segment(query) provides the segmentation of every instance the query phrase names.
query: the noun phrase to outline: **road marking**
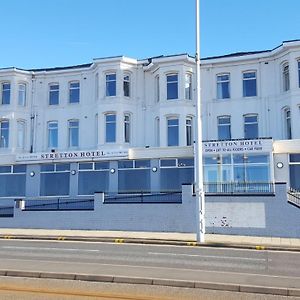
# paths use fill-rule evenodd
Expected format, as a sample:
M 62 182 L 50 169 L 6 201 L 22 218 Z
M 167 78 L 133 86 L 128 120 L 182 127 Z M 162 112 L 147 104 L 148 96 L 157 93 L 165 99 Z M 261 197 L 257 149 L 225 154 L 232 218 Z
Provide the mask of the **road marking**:
M 92 249 L 84 249 L 66 248 L 58 248 L 36 247 L 32 247 L 10 246 L 1 246 L 1 248 L 6 249 L 12 249 L 29 250 L 53 250 L 66 251 L 83 252 L 101 252 L 100 250 Z
M 252 261 L 266 261 L 266 259 L 255 258 L 241 257 L 220 256 L 210 255 L 192 254 L 168 253 L 150 252 L 148 252 L 148 254 L 153 255 L 173 256 L 194 257 L 210 258 L 229 259 L 236 259 Z M 268 259 L 268 261 L 271 261 L 271 259 Z

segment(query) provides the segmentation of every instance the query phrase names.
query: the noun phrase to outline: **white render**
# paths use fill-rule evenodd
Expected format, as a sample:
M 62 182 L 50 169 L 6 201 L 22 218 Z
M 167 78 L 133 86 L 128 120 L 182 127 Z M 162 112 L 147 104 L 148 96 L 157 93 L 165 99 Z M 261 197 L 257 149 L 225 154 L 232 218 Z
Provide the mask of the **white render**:
M 1 105 L 0 118 L 10 120 L 9 149 L 1 148 L 1 154 L 11 154 L 30 151 L 32 138 L 34 152 L 43 152 L 51 150 L 47 146 L 47 121 L 58 120 L 58 151 L 69 151 L 67 121 L 71 119 L 79 119 L 79 146 L 76 150 L 117 148 L 126 148 L 167 146 L 167 128 L 166 117 L 179 116 L 179 146 L 186 146 L 186 136 L 185 123 L 186 117 L 195 117 L 195 100 L 184 100 L 184 80 L 186 72 L 194 75 L 195 69 L 194 59 L 184 54 L 165 57 L 161 57 L 144 60 L 137 60 L 124 57 L 97 59 L 85 66 L 26 71 L 13 68 L 0 70 L 0 82 L 11 82 L 11 100 L 9 105 Z M 290 106 L 293 139 L 300 139 L 300 90 L 298 82 L 298 61 L 300 57 L 300 41 L 284 43 L 279 47 L 271 51 L 254 54 L 226 56 L 202 60 L 203 137 L 205 141 L 217 139 L 217 116 L 231 115 L 231 138 L 243 138 L 243 115 L 250 113 L 258 113 L 259 137 L 271 137 L 276 140 L 284 140 L 284 130 L 283 109 Z M 242 72 L 255 69 L 257 76 L 257 97 L 242 97 Z M 117 124 L 116 143 L 104 143 L 104 114 L 114 111 L 117 115 Z M 230 73 L 230 99 L 216 99 L 216 74 Z M 166 100 L 166 75 L 170 73 L 178 73 L 178 100 Z M 115 97 L 105 97 L 105 74 L 116 71 L 117 79 L 117 93 Z M 25 149 L 17 149 L 16 123 L 18 119 L 26 120 L 26 140 Z M 80 103 L 68 104 L 68 84 L 72 81 L 80 81 Z M 59 105 L 48 105 L 49 83 L 59 83 Z M 123 113 L 131 114 L 131 140 L 129 144 L 124 142 L 123 133 Z M 290 90 L 284 93 L 282 89 L 282 66 L 283 62 L 288 62 L 290 70 Z M 26 104 L 23 108 L 18 103 L 17 83 L 26 83 Z M 124 73 L 131 75 L 130 97 L 123 97 L 122 80 Z M 160 89 L 159 102 L 156 101 L 155 90 L 155 78 L 159 74 Z M 160 120 L 159 143 L 155 121 L 156 117 Z M 195 86 L 195 75 L 191 85 Z M 96 131 L 96 117 L 99 125 Z

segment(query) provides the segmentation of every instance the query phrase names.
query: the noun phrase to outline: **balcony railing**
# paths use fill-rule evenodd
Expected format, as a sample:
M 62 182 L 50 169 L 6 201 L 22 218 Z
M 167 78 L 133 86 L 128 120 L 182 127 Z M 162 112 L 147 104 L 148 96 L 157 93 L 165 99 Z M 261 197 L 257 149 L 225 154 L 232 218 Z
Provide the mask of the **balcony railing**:
M 275 190 L 274 187 L 274 183 L 268 182 L 232 182 L 222 183 L 218 182 L 214 183 L 209 182 L 211 183 L 204 183 L 204 192 L 207 194 L 274 194 Z
M 300 208 L 300 191 L 296 190 L 292 188 L 289 188 L 291 189 L 287 192 L 288 196 L 288 202 L 295 206 L 298 206 L 296 207 Z

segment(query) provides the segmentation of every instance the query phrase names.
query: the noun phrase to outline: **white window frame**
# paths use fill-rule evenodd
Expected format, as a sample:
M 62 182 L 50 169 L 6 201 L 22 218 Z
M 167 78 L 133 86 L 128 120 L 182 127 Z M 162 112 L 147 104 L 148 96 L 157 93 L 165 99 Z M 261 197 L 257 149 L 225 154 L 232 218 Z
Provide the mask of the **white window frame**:
M 55 105 L 53 106 L 58 105 L 59 105 L 59 92 L 60 88 L 59 83 L 50 83 L 48 86 L 48 105 L 50 106 Z M 58 94 L 57 103 L 50 103 L 51 95 L 52 92 L 58 92 Z M 55 86 L 59 87 L 55 89 L 52 89 L 50 88 Z
M 74 81 L 70 81 L 69 84 L 69 104 L 76 104 L 80 103 L 80 81 L 76 80 Z M 78 90 L 78 99 L 75 100 L 77 101 L 72 101 L 71 103 L 71 91 L 73 90 Z M 74 87 L 70 86 L 73 84 L 78 84 L 78 87 Z
M 230 77 L 230 73 L 226 72 L 228 73 L 224 72 L 226 73 L 222 73 L 216 74 L 216 87 L 217 89 L 216 93 L 217 97 L 215 97 L 219 100 L 225 99 L 229 99 L 231 98 L 231 94 Z M 223 95 L 219 95 L 219 84 L 222 85 L 228 82 L 228 96 L 230 97 L 223 97 Z M 228 76 L 228 79 L 226 80 L 218 79 L 222 76 Z
M 192 74 L 190 73 L 186 73 L 185 76 L 185 99 L 188 100 L 192 100 L 193 96 L 192 98 Z
M 117 73 L 113 71 L 105 73 L 105 97 L 109 97 L 108 98 L 112 97 L 116 97 L 117 95 Z M 109 95 L 108 92 L 107 87 L 108 83 L 112 83 L 113 81 L 115 84 L 115 94 L 113 95 Z M 111 80 L 106 77 L 110 75 L 115 75 L 115 79 Z
M 109 143 L 108 144 L 112 143 L 116 143 L 117 141 L 117 116 L 116 112 L 108 112 L 104 114 L 105 118 L 105 128 L 104 126 L 105 132 L 105 143 Z M 115 140 L 113 141 L 107 141 L 107 124 L 110 124 L 113 123 L 115 124 Z M 115 121 L 107 121 L 107 117 L 113 115 L 115 116 Z
M 283 108 L 284 127 L 284 138 L 289 140 L 292 139 L 292 134 L 291 119 L 291 110 L 289 106 Z
M 242 73 L 243 85 L 243 96 L 244 98 L 251 97 L 257 97 L 257 71 L 255 70 L 247 70 Z M 255 80 L 255 84 L 256 88 L 255 91 L 255 95 L 253 95 L 247 96 L 246 94 L 245 85 L 244 87 L 244 82 L 253 80 L 251 81 Z M 247 74 L 251 74 L 249 73 L 253 73 L 255 76 L 251 78 L 245 78 L 244 75 Z
M 10 121 L 7 119 L 1 119 L 0 122 L 0 149 L 5 149 L 9 148 L 10 129 Z M 7 143 L 6 140 L 2 137 L 4 137 L 3 131 L 7 131 Z M 8 125 L 7 128 L 3 128 L 3 125 L 4 123 Z
M 124 116 L 124 143 L 130 143 L 131 141 L 131 114 L 129 113 L 125 113 Z
M 187 116 L 186 119 L 186 125 L 185 123 L 186 127 L 186 146 L 192 146 L 193 144 L 193 117 L 191 116 Z
M 58 147 L 58 121 L 54 120 L 52 120 L 47 122 L 47 145 L 48 149 L 57 149 Z M 56 130 L 57 132 L 57 142 L 56 140 L 57 145 L 56 146 L 50 145 L 50 136 L 52 131 L 53 131 Z M 56 128 L 51 128 L 51 125 L 53 125 L 56 124 Z
M 79 120 L 77 119 L 72 119 L 68 120 L 68 147 L 71 148 L 78 148 L 79 146 Z M 78 144 L 76 145 L 72 144 L 75 142 L 73 141 L 72 140 L 72 131 L 73 129 L 77 129 L 77 135 Z M 77 126 L 71 125 L 71 123 L 74 123 L 77 122 Z
M 177 72 L 173 72 L 171 73 L 167 73 L 166 76 L 166 98 L 169 102 L 170 99 L 171 101 L 174 100 L 178 100 L 179 98 L 179 73 Z M 168 91 L 168 85 L 170 84 L 176 84 L 177 90 L 177 97 L 175 98 L 169 98 Z M 177 80 L 169 81 L 168 82 L 168 77 L 172 77 L 170 76 L 177 76 Z
M 218 134 L 218 140 L 220 140 L 219 132 L 219 128 L 222 127 L 229 127 L 229 134 L 230 136 L 225 140 L 230 140 L 232 136 L 231 133 L 231 116 L 229 115 L 221 115 L 223 116 L 218 116 L 217 118 Z M 224 124 L 220 124 L 220 122 L 218 122 L 222 119 L 229 119 L 229 123 Z
M 285 62 L 287 63 L 282 64 L 282 73 L 283 87 L 283 91 L 286 92 L 290 90 L 290 74 L 289 63 Z
M 179 146 L 180 142 L 180 138 L 179 133 L 180 135 L 180 130 L 179 125 L 180 127 L 180 121 L 179 116 L 168 116 L 167 119 L 167 145 L 168 147 L 172 147 Z M 169 128 L 173 128 L 171 127 L 177 127 L 177 132 L 178 140 L 177 145 L 169 145 Z M 172 120 L 177 120 L 178 122 L 178 124 L 176 125 L 169 125 L 169 121 L 171 121 Z
M 3 81 L 2 83 L 1 81 L 1 105 L 9 105 L 11 102 L 11 82 L 7 81 Z M 9 90 L 9 102 L 7 103 L 3 103 L 3 99 L 4 101 L 3 96 L 4 92 L 6 91 Z M 9 85 L 9 89 L 5 88 L 7 89 L 4 89 L 4 85 Z
M 131 75 L 127 72 L 123 74 L 123 96 L 129 98 L 131 97 Z M 128 87 L 128 95 L 125 95 L 125 85 L 129 86 Z
M 25 106 L 26 104 L 27 88 L 27 84 L 22 82 L 20 83 L 18 83 L 18 105 L 21 106 Z

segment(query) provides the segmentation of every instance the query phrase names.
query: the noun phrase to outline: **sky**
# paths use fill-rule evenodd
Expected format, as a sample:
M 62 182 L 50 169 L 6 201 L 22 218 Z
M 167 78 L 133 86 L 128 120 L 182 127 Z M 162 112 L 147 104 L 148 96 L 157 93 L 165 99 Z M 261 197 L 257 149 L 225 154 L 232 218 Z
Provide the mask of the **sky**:
M 1 30 L 0 53 L 0 67 L 37 68 L 75 65 L 93 62 L 93 58 L 121 55 L 141 59 L 155 56 L 187 53 L 191 55 L 195 55 L 195 0 L 8 0 L 0 0 L 0 26 Z M 286 40 L 300 39 L 300 0 L 201 0 L 201 57 L 221 55 L 237 52 L 273 49 Z

